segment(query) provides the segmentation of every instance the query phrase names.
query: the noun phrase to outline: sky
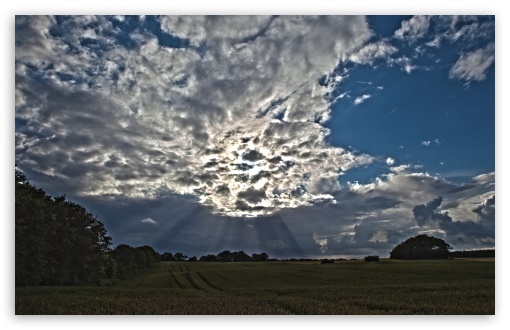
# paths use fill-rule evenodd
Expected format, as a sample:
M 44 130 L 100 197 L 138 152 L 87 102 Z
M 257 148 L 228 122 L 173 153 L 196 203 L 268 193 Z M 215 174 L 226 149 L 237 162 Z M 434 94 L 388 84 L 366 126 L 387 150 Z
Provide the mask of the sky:
M 394 245 L 423 232 L 443 239 L 456 250 L 495 248 L 495 16 L 270 16 L 15 16 L 15 162 L 32 183 L 54 196 L 64 194 L 99 217 L 116 244 L 150 245 L 160 252 L 179 252 L 198 257 L 227 250 L 269 254 L 273 258 L 388 256 Z

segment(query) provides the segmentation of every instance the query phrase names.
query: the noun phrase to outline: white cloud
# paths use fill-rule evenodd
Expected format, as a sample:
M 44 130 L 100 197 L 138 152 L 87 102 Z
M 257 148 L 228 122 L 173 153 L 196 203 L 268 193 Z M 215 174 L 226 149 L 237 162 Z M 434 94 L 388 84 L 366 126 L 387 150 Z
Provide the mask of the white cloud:
M 422 140 L 420 144 L 424 146 L 429 146 L 431 145 L 431 141 L 429 140 L 424 140 L 423 142 Z
M 417 66 L 413 64 L 412 60 L 406 56 L 400 56 L 402 57 L 388 59 L 388 63 L 391 64 L 389 65 L 396 64 L 401 67 L 402 70 L 409 74 L 417 68 Z
M 357 105 L 361 104 L 362 103 L 367 99 L 371 97 L 371 95 L 369 94 L 365 94 L 363 95 L 358 97 L 354 100 L 354 104 Z
M 452 79 L 464 80 L 468 83 L 472 81 L 481 81 L 485 79 L 487 71 L 495 61 L 495 48 L 494 44 L 489 44 L 487 47 L 478 49 L 472 52 L 462 54 L 450 70 L 449 77 Z
M 400 28 L 394 32 L 394 37 L 401 39 L 409 39 L 412 41 L 414 41 L 426 34 L 429 28 L 430 20 L 428 16 L 419 15 L 417 16 L 413 16 L 410 20 L 402 22 Z
M 381 58 L 386 60 L 393 54 L 397 52 L 397 48 L 383 41 L 372 43 L 366 45 L 357 52 L 352 54 L 349 58 L 349 60 L 355 63 L 364 64 L 372 64 L 376 59 Z
M 428 46 L 430 47 L 439 48 L 441 39 L 441 38 L 437 36 L 431 41 L 424 44 Z
M 141 222 L 144 223 L 151 224 L 155 225 L 159 223 L 158 222 L 150 218 L 144 218 L 146 219 L 142 219 Z
M 392 166 L 395 162 L 395 160 L 393 158 L 389 157 L 386 159 L 386 164 L 390 166 Z
M 495 25 L 494 21 L 490 21 L 481 23 L 476 21 L 480 18 L 476 16 L 459 19 L 459 16 L 453 16 L 451 20 L 452 23 L 447 31 L 445 31 L 443 35 L 448 39 L 453 42 L 462 41 L 468 43 L 480 38 L 485 39 L 491 39 L 494 34 L 495 30 Z M 447 20 L 451 16 L 447 16 L 443 18 Z

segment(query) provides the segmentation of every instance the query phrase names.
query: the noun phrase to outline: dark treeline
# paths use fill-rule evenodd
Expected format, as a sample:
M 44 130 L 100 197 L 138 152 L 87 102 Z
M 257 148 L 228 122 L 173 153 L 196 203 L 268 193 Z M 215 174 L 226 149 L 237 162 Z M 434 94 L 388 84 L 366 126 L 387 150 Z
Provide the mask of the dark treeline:
M 461 251 L 451 251 L 449 255 L 449 256 L 455 258 L 495 258 L 495 252 L 494 248 L 489 250 L 481 250 Z
M 194 256 L 190 258 L 180 252 L 173 254 L 169 252 L 166 252 L 161 255 L 161 261 L 195 261 L 218 262 L 246 262 L 253 261 L 257 262 L 266 261 L 270 260 L 267 253 L 259 253 L 261 254 L 254 253 L 250 256 L 243 251 L 230 252 L 228 249 L 215 255 L 210 254 L 205 256 L 202 256 L 198 259 Z
M 65 200 L 65 196 L 50 197 L 42 189 L 38 189 L 30 184 L 23 173 L 15 170 L 15 282 L 16 286 L 37 285 L 74 285 L 97 284 L 106 279 L 123 279 L 133 275 L 153 263 L 159 261 L 160 255 L 148 246 L 134 248 L 127 245 L 120 245 L 113 250 L 110 249 L 111 239 L 103 225 L 97 218 L 80 205 Z
M 108 262 L 105 275 L 109 279 L 126 279 L 136 274 L 141 270 L 149 268 L 151 264 L 159 262 L 161 258 L 159 254 L 151 247 L 147 245 L 135 248 L 125 244 L 119 244 L 114 250 L 107 253 Z

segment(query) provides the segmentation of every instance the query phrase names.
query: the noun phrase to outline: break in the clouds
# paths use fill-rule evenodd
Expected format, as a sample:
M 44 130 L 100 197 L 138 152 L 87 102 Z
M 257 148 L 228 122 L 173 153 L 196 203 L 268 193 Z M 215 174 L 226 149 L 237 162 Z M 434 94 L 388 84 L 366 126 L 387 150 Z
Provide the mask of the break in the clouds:
M 459 139 L 450 137 L 453 120 L 457 134 L 464 129 L 460 122 L 476 109 L 459 118 L 453 116 L 471 105 L 445 105 L 441 113 L 434 113 L 440 101 L 418 114 L 420 105 L 441 96 L 444 88 L 424 79 L 418 89 L 411 82 L 439 69 L 442 78 L 451 88 L 448 103 L 469 84 L 472 91 L 490 81 L 495 60 L 494 17 L 468 16 L 418 16 L 403 18 L 396 25 L 393 17 L 324 16 L 17 16 L 15 22 L 15 75 L 16 163 L 35 183 L 53 193 L 65 193 L 99 207 L 116 234 L 134 242 L 149 240 L 162 249 L 166 231 L 181 232 L 172 238 L 182 246 L 199 241 L 204 249 L 247 245 L 279 254 L 309 254 L 383 250 L 409 234 L 432 231 L 454 239 L 464 247 L 490 243 L 494 216 L 494 187 L 479 178 L 487 175 L 494 183 L 494 163 L 469 169 L 448 168 L 449 172 L 470 173 L 461 180 L 444 178 L 434 169 L 423 169 L 427 162 L 457 164 L 446 148 L 469 149 L 455 144 Z M 200 217 L 225 226 L 232 219 L 249 221 L 248 225 L 232 224 L 240 234 L 216 232 L 231 245 L 215 245 L 200 232 L 179 221 L 186 218 L 190 225 Z M 127 213 L 124 224 L 105 209 L 109 200 L 119 214 L 124 214 L 123 205 L 137 205 L 140 211 Z M 391 21 L 397 30 L 383 33 L 378 30 Z M 464 138 L 483 134 L 484 125 Z M 423 204 L 428 214 L 419 215 Z M 183 204 L 194 211 L 185 212 Z M 277 227 L 281 234 L 270 233 Z

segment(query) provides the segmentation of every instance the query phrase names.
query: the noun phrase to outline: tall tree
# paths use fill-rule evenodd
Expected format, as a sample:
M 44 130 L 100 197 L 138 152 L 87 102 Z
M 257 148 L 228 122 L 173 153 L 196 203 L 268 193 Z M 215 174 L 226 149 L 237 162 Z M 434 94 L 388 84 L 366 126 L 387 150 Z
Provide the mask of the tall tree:
M 16 285 L 64 285 L 96 283 L 99 279 L 105 276 L 105 269 L 107 262 L 105 255 L 111 243 L 111 238 L 106 235 L 106 230 L 101 222 L 95 216 L 88 212 L 80 205 L 65 200 L 65 196 L 49 197 L 42 189 L 38 189 L 29 183 L 24 174 L 16 170 L 15 175 L 15 260 L 16 264 L 15 277 Z

